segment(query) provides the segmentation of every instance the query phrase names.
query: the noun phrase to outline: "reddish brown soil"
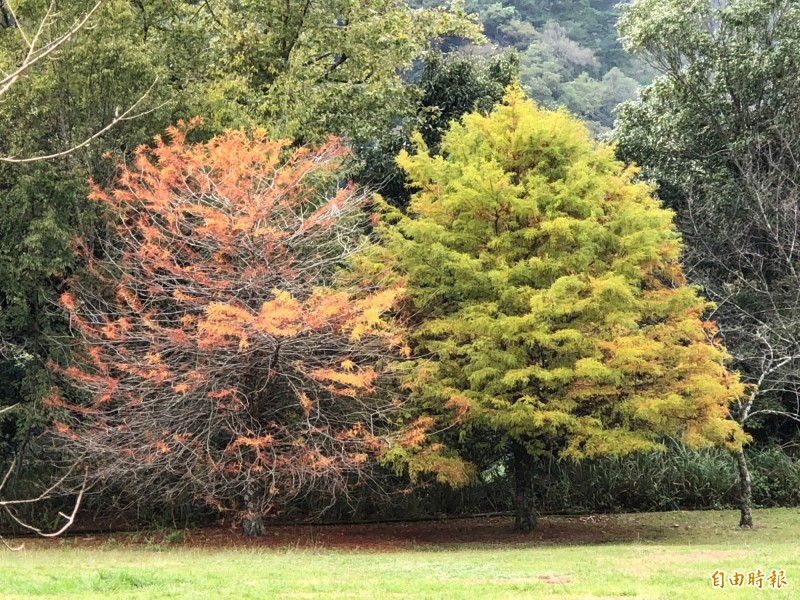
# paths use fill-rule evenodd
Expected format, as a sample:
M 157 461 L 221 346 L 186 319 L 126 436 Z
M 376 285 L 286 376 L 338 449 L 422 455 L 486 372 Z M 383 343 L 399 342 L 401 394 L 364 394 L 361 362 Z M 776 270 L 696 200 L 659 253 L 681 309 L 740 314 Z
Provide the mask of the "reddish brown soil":
M 76 547 L 145 546 L 155 544 L 174 547 L 203 548 L 304 548 L 354 550 L 399 550 L 417 547 L 439 547 L 463 544 L 476 545 L 523 545 L 584 544 L 635 541 L 641 532 L 629 525 L 623 526 L 610 516 L 586 517 L 541 517 L 537 531 L 527 535 L 514 532 L 512 519 L 501 517 L 401 523 L 336 525 L 268 525 L 266 536 L 256 538 L 244 537 L 238 529 L 222 527 L 171 532 L 167 531 L 126 533 L 90 534 L 77 534 L 58 539 L 31 538 L 24 540 L 27 547 L 47 548 L 65 544 Z

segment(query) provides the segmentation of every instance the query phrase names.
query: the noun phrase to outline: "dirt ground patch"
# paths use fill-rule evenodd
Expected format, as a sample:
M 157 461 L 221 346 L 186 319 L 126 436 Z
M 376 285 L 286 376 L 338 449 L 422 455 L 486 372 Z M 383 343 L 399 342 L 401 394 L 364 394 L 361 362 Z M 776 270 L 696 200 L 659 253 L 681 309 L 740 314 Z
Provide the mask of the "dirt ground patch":
M 92 534 L 75 534 L 56 539 L 27 538 L 23 540 L 27 548 L 44 548 L 62 545 L 78 547 L 148 546 L 159 545 L 189 548 L 298 548 L 389 551 L 425 547 L 444 547 L 458 545 L 485 545 L 512 546 L 621 543 L 635 541 L 641 537 L 639 528 L 628 523 L 618 523 L 614 516 L 592 516 L 588 517 L 541 517 L 537 531 L 531 534 L 521 534 L 513 531 L 513 519 L 505 517 L 454 519 L 405 523 L 324 525 L 269 525 L 265 536 L 254 538 L 245 537 L 239 530 L 226 527 L 207 528 L 191 530 Z

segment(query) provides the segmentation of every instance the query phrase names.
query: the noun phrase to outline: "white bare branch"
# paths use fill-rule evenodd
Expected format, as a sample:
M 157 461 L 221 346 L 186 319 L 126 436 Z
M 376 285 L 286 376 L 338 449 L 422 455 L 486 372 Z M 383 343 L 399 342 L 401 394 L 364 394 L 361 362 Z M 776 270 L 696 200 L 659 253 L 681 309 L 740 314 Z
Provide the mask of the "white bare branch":
M 99 0 L 93 7 L 73 24 L 68 30 L 52 41 L 41 46 L 37 46 L 42 34 L 51 23 L 55 3 L 51 2 L 45 15 L 40 22 L 36 33 L 33 39 L 29 40 L 21 28 L 21 34 L 28 47 L 27 53 L 15 70 L 0 80 L 0 98 L 5 95 L 24 73 L 57 50 L 85 27 L 91 18 L 105 2 L 105 0 Z
M 27 49 L 24 55 L 11 73 L 5 74 L 0 81 L 0 101 L 27 72 L 60 49 L 64 44 L 72 39 L 82 30 L 87 28 L 91 18 L 105 5 L 106 0 L 98 0 L 91 9 L 82 15 L 65 31 L 50 41 L 43 43 L 41 41 L 44 35 L 52 26 L 55 15 L 55 0 L 51 0 L 47 10 L 39 22 L 33 37 L 27 32 L 9 4 L 8 7 L 15 22 L 15 26 Z M 26 157 L 22 156 L 0 157 L 0 162 L 15 163 L 27 163 L 62 158 L 88 145 L 122 122 L 139 118 L 163 107 L 166 102 L 155 107 L 137 112 L 142 104 L 152 91 L 158 81 L 157 76 L 153 83 L 140 97 L 123 112 L 116 114 L 112 121 L 80 142 L 64 150 L 48 154 Z
M 79 461 L 75 461 L 61 478 L 34 498 L 14 500 L 0 500 L 0 507 L 5 510 L 9 517 L 20 526 L 43 537 L 58 537 L 73 525 L 78 512 L 88 484 L 88 468 L 85 469 L 82 483 L 78 491 L 70 514 L 59 512 L 60 516 L 66 520 L 56 531 L 48 532 L 39 527 L 34 526 L 17 516 L 11 508 L 14 506 L 35 504 L 63 494 L 58 492 L 70 477 Z M 3 491 L 17 463 L 17 457 L 15 456 L 0 483 L 0 493 Z M 0 535 L 0 540 L 8 550 L 18 551 L 24 548 L 24 544 L 17 546 L 12 546 Z
M 157 77 L 145 93 L 141 96 L 125 111 L 119 114 L 107 125 L 93 134 L 82 142 L 67 149 L 56 153 L 19 158 L 17 157 L 0 157 L 0 162 L 15 163 L 27 163 L 61 158 L 73 153 L 78 150 L 87 146 L 93 141 L 106 133 L 118 124 L 122 122 L 136 119 L 153 112 L 166 105 L 168 103 L 162 103 L 152 108 L 137 113 L 133 113 L 144 101 L 152 91 L 158 81 Z
M 84 472 L 83 482 L 78 492 L 70 515 L 59 511 L 59 516 L 67 520 L 64 524 L 54 532 L 47 532 L 42 529 L 29 524 L 16 516 L 10 508 L 12 504 L 23 502 L 24 501 L 0 501 L 0 505 L 5 509 L 7 513 L 17 524 L 26 529 L 33 532 L 42 537 L 56 537 L 62 534 L 73 525 L 87 487 L 88 479 L 88 467 Z M 45 491 L 38 497 L 24 502 L 29 503 L 42 501 L 51 497 L 52 493 L 64 480 L 66 476 L 54 486 Z

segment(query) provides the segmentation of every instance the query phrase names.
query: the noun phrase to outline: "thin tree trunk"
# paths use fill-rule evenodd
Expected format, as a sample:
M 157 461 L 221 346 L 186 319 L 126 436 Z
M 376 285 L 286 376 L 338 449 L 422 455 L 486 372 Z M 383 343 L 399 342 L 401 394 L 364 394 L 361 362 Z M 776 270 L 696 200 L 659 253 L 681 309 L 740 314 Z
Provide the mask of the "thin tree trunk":
M 536 514 L 533 484 L 533 473 L 534 461 L 525 447 L 514 439 L 512 443 L 512 448 L 514 463 L 515 489 L 515 508 L 516 512 L 514 530 L 529 533 L 535 529 L 537 516 Z
M 263 536 L 266 532 L 266 528 L 260 511 L 256 510 L 256 500 L 254 491 L 251 486 L 244 495 L 245 506 L 246 508 L 243 518 L 242 524 L 244 536 Z
M 266 528 L 263 519 L 260 514 L 249 511 L 248 510 L 245 514 L 242 524 L 244 536 L 255 537 L 264 535 L 266 532 Z
M 752 509 L 752 480 L 743 448 L 741 448 L 735 451 L 739 474 L 739 503 L 741 515 L 740 522 L 740 527 L 745 528 L 745 527 L 752 528 L 753 524 L 751 509 Z

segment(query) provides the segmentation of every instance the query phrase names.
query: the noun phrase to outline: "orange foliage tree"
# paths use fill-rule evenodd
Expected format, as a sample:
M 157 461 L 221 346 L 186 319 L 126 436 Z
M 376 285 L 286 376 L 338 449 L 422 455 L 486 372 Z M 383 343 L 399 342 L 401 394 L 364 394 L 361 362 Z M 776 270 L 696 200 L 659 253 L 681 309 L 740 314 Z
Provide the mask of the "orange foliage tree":
M 231 131 L 204 144 L 187 144 L 183 127 L 168 129 L 168 141 L 158 137 L 154 148 L 139 148 L 131 166 L 121 166 L 116 188 L 107 192 L 94 186 L 91 197 L 109 207 L 115 232 L 101 254 L 79 243 L 88 268 L 60 298 L 78 338 L 70 368 L 56 368 L 84 392 L 84 401 L 71 401 L 55 392 L 48 402 L 64 409 L 56 428 L 63 438 L 89 452 L 94 482 L 123 483 L 132 492 L 170 501 L 192 494 L 219 509 L 237 511 L 250 534 L 261 531 L 263 515 L 288 498 L 311 491 L 338 494 L 368 473 L 369 464 L 389 438 L 392 402 L 376 400 L 375 390 L 390 355 L 403 351 L 400 330 L 385 317 L 401 290 L 373 275 L 367 279 L 350 276 L 344 285 L 340 274 L 364 242 L 365 194 L 336 178 L 345 151 L 335 138 L 318 148 L 291 148 L 288 143 Z

